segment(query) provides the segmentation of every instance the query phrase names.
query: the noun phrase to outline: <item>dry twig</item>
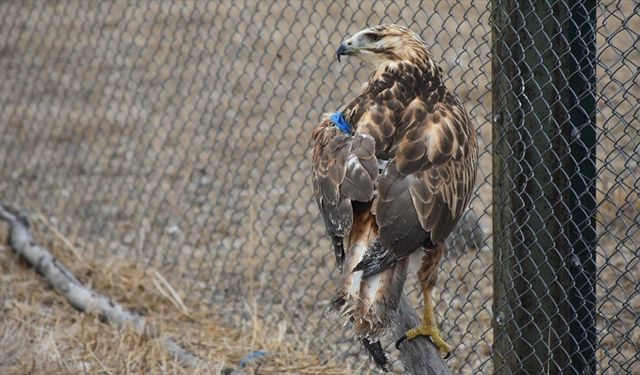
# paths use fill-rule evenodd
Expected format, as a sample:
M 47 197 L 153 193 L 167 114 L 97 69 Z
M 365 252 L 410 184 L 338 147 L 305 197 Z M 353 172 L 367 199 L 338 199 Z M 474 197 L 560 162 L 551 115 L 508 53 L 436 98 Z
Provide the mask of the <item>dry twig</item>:
M 112 324 L 117 326 L 130 325 L 139 334 L 161 339 L 161 341 L 166 349 L 177 361 L 189 367 L 209 369 L 214 372 L 218 370 L 218 365 L 213 367 L 179 345 L 170 338 L 162 335 L 157 329 L 147 324 L 142 316 L 132 313 L 119 304 L 112 301 L 107 297 L 92 290 L 80 282 L 69 269 L 61 263 L 46 249 L 36 244 L 30 231 L 30 225 L 25 216 L 15 210 L 0 204 L 0 218 L 8 223 L 10 227 L 10 242 L 15 251 L 32 266 L 53 286 L 55 290 L 62 294 L 73 307 L 80 311 L 97 314 Z

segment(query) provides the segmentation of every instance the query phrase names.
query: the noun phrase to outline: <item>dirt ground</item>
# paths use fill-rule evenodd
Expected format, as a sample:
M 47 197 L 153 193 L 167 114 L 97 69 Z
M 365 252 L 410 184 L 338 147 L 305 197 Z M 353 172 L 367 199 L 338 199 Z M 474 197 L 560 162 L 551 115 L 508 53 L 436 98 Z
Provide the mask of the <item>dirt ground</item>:
M 368 24 L 399 22 L 421 33 L 441 62 L 449 87 L 459 95 L 476 124 L 481 143 L 480 170 L 468 228 L 458 231 L 452 240 L 455 248 L 443 263 L 436 293 L 438 319 L 456 354 L 448 362 L 457 374 L 492 373 L 492 243 L 490 41 L 488 1 L 392 2 L 292 2 L 225 1 L 219 2 L 0 2 L 0 198 L 47 219 L 42 233 L 60 232 L 92 264 L 123 262 L 143 272 L 159 269 L 172 284 L 179 285 L 185 300 L 203 302 L 222 328 L 238 334 L 252 330 L 251 323 L 258 318 L 267 338 L 284 324 L 298 342 L 286 350 L 314 353 L 320 363 L 338 371 L 370 371 L 359 346 L 324 311 L 333 290 L 334 262 L 311 196 L 309 177 L 310 132 L 322 113 L 336 110 L 357 92 L 368 71 L 353 60 L 339 65 L 332 54 L 341 39 Z M 638 248 L 639 138 L 635 110 L 638 96 L 637 50 L 629 49 L 640 31 L 640 23 L 632 1 L 603 1 L 599 7 L 598 123 L 599 131 L 598 162 L 599 242 L 598 311 L 600 368 L 627 369 L 638 365 L 634 350 L 640 346 L 634 321 L 640 308 Z M 71 312 L 58 305 L 46 320 L 33 322 L 40 336 L 14 321 L 11 328 L 31 339 L 44 341 L 46 328 L 54 328 Z M 24 276 L 13 260 L 3 259 L 3 284 L 14 284 Z M 41 301 L 14 291 L 16 301 L 38 311 Z M 73 349 L 79 336 L 70 335 L 54 339 Z M 219 360 L 238 361 L 251 347 Z M 104 364 L 117 373 L 120 359 Z M 246 305 L 255 300 L 257 318 Z M 123 282 L 117 277 L 110 288 Z M 170 328 L 180 333 L 184 326 Z

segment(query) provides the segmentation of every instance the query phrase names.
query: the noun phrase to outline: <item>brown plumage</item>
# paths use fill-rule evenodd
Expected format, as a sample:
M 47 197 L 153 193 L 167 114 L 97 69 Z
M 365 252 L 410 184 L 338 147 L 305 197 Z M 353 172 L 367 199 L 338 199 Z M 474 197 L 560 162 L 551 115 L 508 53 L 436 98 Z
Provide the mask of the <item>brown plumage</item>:
M 406 276 L 409 255 L 419 250 L 424 252 L 423 266 L 419 275 L 426 298 L 435 281 L 437 264 L 443 252 L 443 243 L 466 208 L 473 190 L 477 166 L 477 142 L 474 127 L 460 102 L 444 85 L 441 71 L 434 63 L 425 43 L 417 34 L 397 25 L 383 25 L 362 30 L 347 40 L 338 49 L 337 55 L 355 55 L 372 64 L 375 68 L 361 94 L 343 109 L 344 118 L 352 126 L 352 132 L 346 135 L 327 118 L 314 130 L 313 179 L 315 196 L 329 234 L 332 238 L 339 266 L 344 266 L 332 306 L 350 319 L 357 335 L 362 338 L 377 339 L 386 327 L 391 312 L 397 306 Z M 381 161 L 387 161 L 379 173 L 378 166 Z M 347 238 L 345 258 L 343 243 Z

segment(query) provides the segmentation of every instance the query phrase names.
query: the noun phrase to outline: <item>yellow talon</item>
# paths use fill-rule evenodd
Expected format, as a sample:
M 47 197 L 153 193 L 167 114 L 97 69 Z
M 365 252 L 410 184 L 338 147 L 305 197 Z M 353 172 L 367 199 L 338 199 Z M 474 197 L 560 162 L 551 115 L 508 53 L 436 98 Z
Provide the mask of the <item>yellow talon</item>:
M 448 356 L 451 351 L 451 347 L 445 342 L 440 333 L 439 329 L 435 326 L 430 326 L 422 325 L 406 332 L 400 339 L 396 344 L 397 348 L 404 340 L 410 340 L 418 336 L 429 336 L 432 341 L 437 348 Z
M 437 265 L 444 247 L 439 247 L 433 259 L 425 258 L 423 265 L 418 274 L 422 287 L 424 302 L 424 308 L 423 317 L 421 325 L 406 332 L 396 343 L 396 349 L 406 340 L 410 340 L 418 336 L 429 336 L 436 347 L 441 351 L 445 353 L 445 358 L 448 358 L 452 348 L 445 342 L 435 322 L 433 303 L 431 297 L 431 291 L 435 282 L 435 277 L 433 277 L 433 268 Z

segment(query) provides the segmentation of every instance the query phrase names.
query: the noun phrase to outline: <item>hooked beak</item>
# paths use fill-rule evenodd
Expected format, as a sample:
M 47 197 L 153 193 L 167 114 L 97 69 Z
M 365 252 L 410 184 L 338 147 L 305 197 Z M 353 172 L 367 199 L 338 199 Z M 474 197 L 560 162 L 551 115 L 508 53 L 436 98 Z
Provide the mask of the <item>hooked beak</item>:
M 348 55 L 352 54 L 353 50 L 349 47 L 344 44 L 341 44 L 337 50 L 336 53 L 336 57 L 339 62 L 340 62 L 340 56 L 344 55 Z

